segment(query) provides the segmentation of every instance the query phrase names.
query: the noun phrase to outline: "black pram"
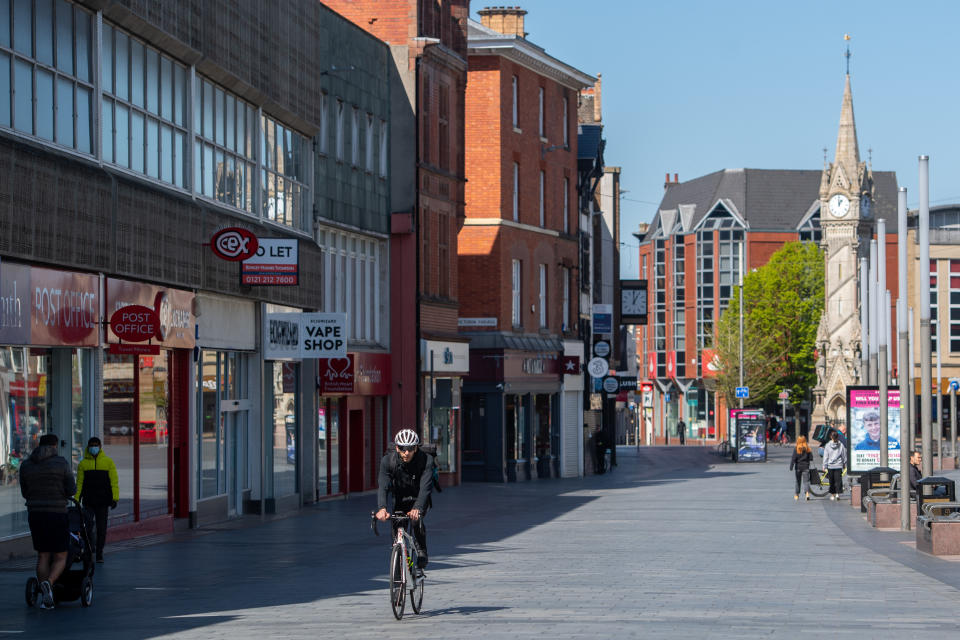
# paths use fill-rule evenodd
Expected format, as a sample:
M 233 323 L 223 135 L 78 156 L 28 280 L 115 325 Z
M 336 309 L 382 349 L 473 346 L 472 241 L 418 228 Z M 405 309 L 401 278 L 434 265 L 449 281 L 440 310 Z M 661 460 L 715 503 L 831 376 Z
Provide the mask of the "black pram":
M 91 541 L 82 509 L 76 501 L 71 498 L 68 510 L 68 515 L 70 536 L 66 568 L 53 586 L 54 600 L 56 604 L 79 599 L 82 607 L 88 607 L 92 604 L 93 590 L 93 577 L 95 570 L 94 559 Z M 25 592 L 27 606 L 37 606 L 42 598 L 37 578 L 33 576 L 27 580 Z M 79 563 L 79 568 L 72 568 Z

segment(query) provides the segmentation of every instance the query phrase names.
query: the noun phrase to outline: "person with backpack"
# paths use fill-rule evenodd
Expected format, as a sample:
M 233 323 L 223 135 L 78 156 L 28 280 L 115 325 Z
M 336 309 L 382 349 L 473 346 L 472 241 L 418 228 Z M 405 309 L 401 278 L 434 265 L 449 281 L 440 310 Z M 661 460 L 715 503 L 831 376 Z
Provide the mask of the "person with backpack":
M 375 515 L 378 520 L 385 521 L 391 516 L 386 507 L 388 493 L 393 495 L 394 505 L 393 510 L 405 513 L 410 517 L 414 524 L 413 528 L 414 538 L 418 548 L 418 568 L 422 569 L 426 567 L 428 559 L 424 518 L 432 503 L 431 495 L 433 491 L 435 462 L 434 457 L 421 450 L 419 436 L 411 429 L 403 429 L 397 433 L 394 439 L 395 450 L 384 455 L 380 465 L 378 485 L 378 509 Z

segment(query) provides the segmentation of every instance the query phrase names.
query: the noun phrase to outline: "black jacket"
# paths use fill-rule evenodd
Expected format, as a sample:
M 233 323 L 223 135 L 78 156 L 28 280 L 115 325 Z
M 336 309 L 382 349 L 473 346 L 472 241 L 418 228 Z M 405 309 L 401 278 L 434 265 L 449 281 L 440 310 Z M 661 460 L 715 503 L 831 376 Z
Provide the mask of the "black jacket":
M 435 465 L 434 457 L 429 455 L 418 449 L 409 463 L 403 463 L 397 451 L 392 451 L 383 456 L 380 465 L 378 487 L 378 509 L 387 509 L 387 492 L 393 494 L 396 503 L 412 497 L 415 501 L 411 509 L 421 510 L 432 505 L 431 497 L 433 482 L 433 473 Z
M 25 498 L 28 511 L 66 513 L 67 499 L 75 494 L 76 486 L 68 461 L 57 454 L 57 446 L 40 446 L 33 451 L 27 460 L 21 463 L 19 470 L 19 479 L 21 494 Z
M 910 463 L 909 467 L 910 489 L 915 491 L 919 488 L 917 484 L 922 477 L 922 471 L 917 467 Z
M 791 459 L 790 468 L 791 470 L 796 469 L 801 471 L 805 471 L 809 470 L 812 460 L 812 453 L 808 451 L 802 454 L 797 453 L 795 449 Z

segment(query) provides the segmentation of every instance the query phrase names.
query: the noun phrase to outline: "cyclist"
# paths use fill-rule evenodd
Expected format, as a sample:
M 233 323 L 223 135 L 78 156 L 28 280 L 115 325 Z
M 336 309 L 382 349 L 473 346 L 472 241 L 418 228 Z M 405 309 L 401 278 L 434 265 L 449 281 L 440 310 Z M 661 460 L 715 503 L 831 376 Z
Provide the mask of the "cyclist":
M 433 457 L 419 449 L 420 441 L 419 436 L 411 429 L 403 429 L 397 433 L 394 439 L 395 450 L 384 455 L 381 461 L 379 475 L 377 520 L 385 521 L 391 516 L 386 508 L 388 491 L 394 497 L 394 511 L 400 511 L 409 515 L 414 524 L 413 529 L 414 537 L 417 547 L 418 566 L 421 570 L 426 567 L 428 559 L 424 518 L 428 509 L 432 506 L 431 496 L 435 463 Z

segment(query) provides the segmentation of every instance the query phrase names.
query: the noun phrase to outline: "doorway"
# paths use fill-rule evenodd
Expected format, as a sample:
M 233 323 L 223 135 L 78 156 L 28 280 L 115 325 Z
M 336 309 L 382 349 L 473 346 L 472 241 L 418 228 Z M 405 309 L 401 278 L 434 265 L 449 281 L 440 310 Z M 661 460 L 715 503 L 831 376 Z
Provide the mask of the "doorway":
M 359 492 L 363 490 L 363 477 L 364 455 L 365 446 L 363 412 L 362 410 L 350 410 L 348 419 L 349 439 L 349 492 Z

